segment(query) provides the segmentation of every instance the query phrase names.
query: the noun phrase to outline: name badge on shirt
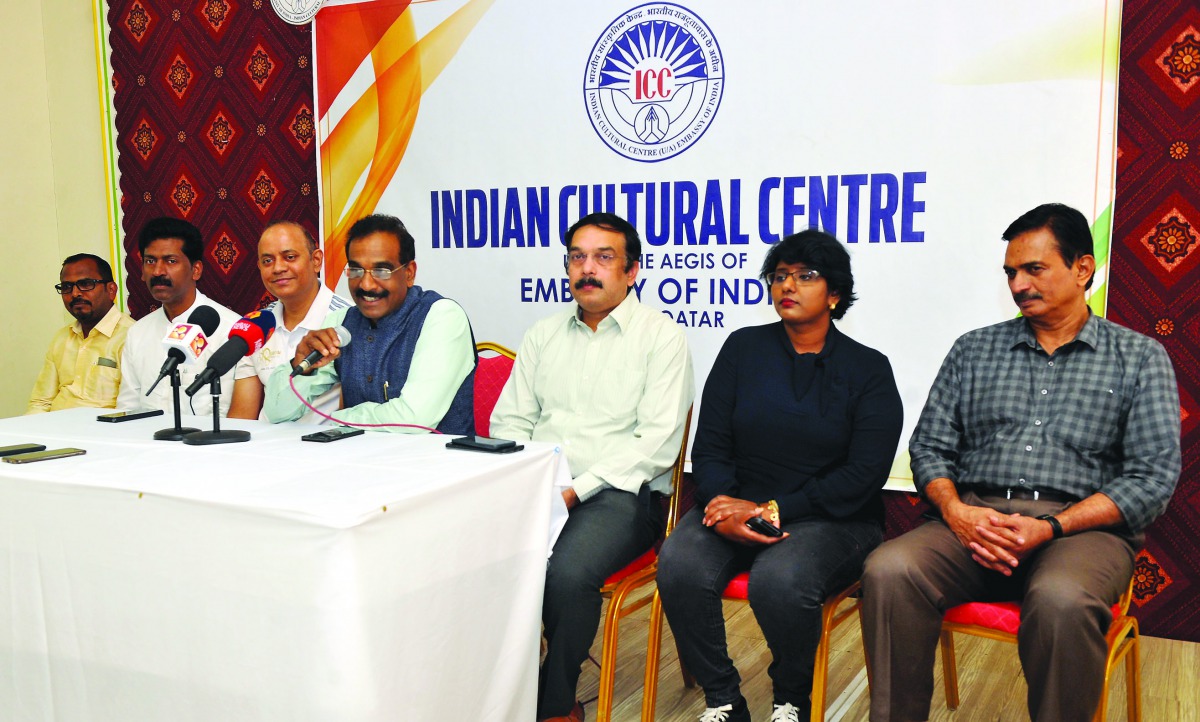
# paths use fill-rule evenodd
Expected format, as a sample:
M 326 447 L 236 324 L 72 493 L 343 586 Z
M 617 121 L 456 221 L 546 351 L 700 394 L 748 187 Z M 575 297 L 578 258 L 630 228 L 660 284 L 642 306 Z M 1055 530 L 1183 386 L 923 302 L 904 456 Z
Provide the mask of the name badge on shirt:
M 103 357 L 98 357 L 96 363 L 97 366 L 102 366 L 116 369 L 118 366 L 114 360 Z

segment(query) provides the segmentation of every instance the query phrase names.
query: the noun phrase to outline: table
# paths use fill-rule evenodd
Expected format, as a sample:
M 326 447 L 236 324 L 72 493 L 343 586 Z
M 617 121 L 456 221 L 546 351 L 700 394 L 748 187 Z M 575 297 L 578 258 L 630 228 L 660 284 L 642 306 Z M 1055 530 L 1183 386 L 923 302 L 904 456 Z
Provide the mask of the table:
M 533 720 L 535 708 L 541 598 L 552 516 L 559 528 L 566 513 L 554 484 L 570 484 L 566 460 L 554 445 L 530 442 L 522 453 L 499 455 L 446 450 L 446 437 L 369 433 L 326 445 L 298 440 L 318 427 L 222 419 L 222 427 L 248 429 L 254 437 L 247 443 L 200 447 L 149 439 L 155 430 L 171 425 L 166 416 L 117 424 L 98 424 L 94 408 L 0 420 L 0 446 L 23 442 L 86 448 L 88 455 L 24 465 L 0 465 L 0 718 L 15 721 L 272 720 Z

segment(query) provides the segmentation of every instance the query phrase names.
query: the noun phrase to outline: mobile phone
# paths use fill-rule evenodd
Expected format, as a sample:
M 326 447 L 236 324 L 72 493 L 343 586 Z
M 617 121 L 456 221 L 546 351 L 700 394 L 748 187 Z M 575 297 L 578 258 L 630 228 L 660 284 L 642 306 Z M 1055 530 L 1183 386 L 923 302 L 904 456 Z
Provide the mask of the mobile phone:
M 523 445 L 517 445 L 515 441 L 475 435 L 456 437 L 446 444 L 447 448 L 454 449 L 478 451 L 490 453 L 511 453 L 524 449 Z
M 30 463 L 52 459 L 81 455 L 85 454 L 86 450 L 75 448 L 63 448 L 61 449 L 45 450 L 19 454 L 4 457 L 3 461 L 8 463 L 19 464 Z
M 752 530 L 766 536 L 775 537 L 779 537 L 783 535 L 783 531 L 758 515 L 747 519 L 746 526 Z
M 21 454 L 45 450 L 45 445 L 28 443 L 0 447 L 0 457 L 4 457 L 16 454 Z
M 301 436 L 301 440 L 308 441 L 326 443 L 349 437 L 365 434 L 364 429 L 341 426 Z
M 98 415 L 97 420 L 101 422 L 105 422 L 116 423 L 161 415 L 164 413 L 162 409 L 149 409 L 151 410 L 128 411 L 120 411 L 106 414 Z

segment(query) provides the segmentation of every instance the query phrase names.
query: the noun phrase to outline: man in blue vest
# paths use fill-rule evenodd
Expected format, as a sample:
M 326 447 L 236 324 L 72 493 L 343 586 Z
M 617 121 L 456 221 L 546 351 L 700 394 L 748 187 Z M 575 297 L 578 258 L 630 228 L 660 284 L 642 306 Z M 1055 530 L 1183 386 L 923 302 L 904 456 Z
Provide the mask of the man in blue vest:
M 476 358 L 473 335 L 466 314 L 457 303 L 414 284 L 417 270 L 414 239 L 397 217 L 372 214 L 352 224 L 345 245 L 347 265 L 345 272 L 356 307 L 333 312 L 325 318 L 324 328 L 308 332 L 299 343 L 290 365 L 279 366 L 268 380 L 264 410 L 271 422 L 296 421 L 307 409 L 305 402 L 316 399 L 340 380 L 343 408 L 334 415 L 337 421 L 375 426 L 378 430 L 413 433 L 434 429 L 447 434 L 474 434 L 473 389 Z M 289 375 L 313 350 L 323 355 L 304 375 L 295 377 L 295 387 L 304 402 L 290 388 Z M 339 325 L 348 329 L 352 342 L 342 346 L 334 329 Z

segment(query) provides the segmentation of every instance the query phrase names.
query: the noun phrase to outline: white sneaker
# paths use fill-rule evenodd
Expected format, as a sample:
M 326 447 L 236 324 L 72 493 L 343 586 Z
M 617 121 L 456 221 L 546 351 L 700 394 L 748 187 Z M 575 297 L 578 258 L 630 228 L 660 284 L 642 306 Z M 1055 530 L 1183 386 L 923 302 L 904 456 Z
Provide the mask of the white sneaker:
M 699 717 L 698 722 L 728 722 L 733 709 L 733 704 L 727 704 L 719 707 L 713 707 L 707 708 Z
M 800 717 L 800 710 L 788 702 L 783 704 L 774 704 L 770 722 L 801 722 Z

